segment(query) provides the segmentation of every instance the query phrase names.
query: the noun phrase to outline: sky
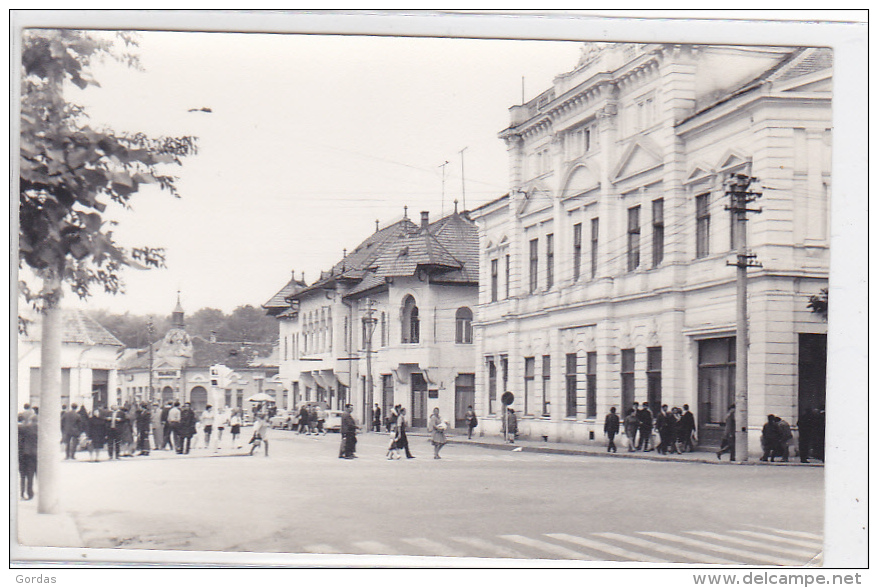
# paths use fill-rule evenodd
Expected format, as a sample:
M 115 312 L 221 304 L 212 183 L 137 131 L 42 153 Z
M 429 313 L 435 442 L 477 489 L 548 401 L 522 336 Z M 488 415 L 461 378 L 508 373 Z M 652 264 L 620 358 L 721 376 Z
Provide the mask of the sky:
M 132 200 L 132 209 L 109 211 L 120 223 L 115 233 L 122 244 L 165 247 L 167 269 L 125 270 L 126 295 L 109 296 L 98 292 L 83 304 L 68 296 L 65 304 L 138 314 L 171 312 L 179 289 L 186 311 L 209 307 L 229 311 L 242 304 L 261 305 L 288 282 L 292 271 L 310 283 L 372 232 L 378 219 L 381 227 L 401 219 L 407 205 L 409 217 L 418 222 L 421 211 L 429 211 L 431 221 L 451 212 L 456 198 L 462 211 L 501 196 L 508 190 L 506 145 L 497 136 L 509 123 L 508 108 L 549 88 L 555 75 L 574 69 L 582 44 L 577 42 L 267 34 L 141 32 L 138 50 L 143 72 L 112 62 L 94 69 L 101 87 L 69 92 L 70 100 L 86 106 L 93 125 L 157 135 L 197 135 L 200 152 L 175 169 L 181 199 L 147 187 Z M 188 111 L 207 107 L 213 112 Z

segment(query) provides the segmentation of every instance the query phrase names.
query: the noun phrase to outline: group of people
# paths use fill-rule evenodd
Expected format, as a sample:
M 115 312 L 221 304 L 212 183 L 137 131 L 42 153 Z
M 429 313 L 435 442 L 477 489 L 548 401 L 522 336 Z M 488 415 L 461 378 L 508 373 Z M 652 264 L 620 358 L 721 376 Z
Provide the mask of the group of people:
M 76 459 L 77 450 L 88 450 L 92 461 L 100 461 L 100 453 L 105 447 L 110 461 L 126 457 L 149 455 L 150 451 L 170 449 L 178 454 L 188 454 L 193 447 L 200 426 L 204 448 L 210 448 L 212 438 L 215 439 L 214 448 L 219 451 L 225 431 L 229 431 L 231 446 L 242 447 L 239 438 L 243 422 L 241 409 L 224 409 L 218 412 L 209 404 L 200 415 L 196 415 L 189 402 L 168 401 L 164 407 L 144 402 L 139 404 L 128 402 L 122 405 L 112 405 L 109 409 L 95 408 L 90 412 L 84 407 L 74 403 L 62 408 L 61 422 L 62 442 L 67 460 Z
M 305 404 L 300 407 L 298 414 L 298 434 L 327 434 L 324 426 L 327 416 L 326 410 L 320 405 L 309 405 Z
M 663 404 L 655 415 L 651 411 L 648 403 L 635 402 L 627 411 L 624 419 L 620 420 L 615 407 L 611 407 L 605 419 L 604 432 L 608 439 L 607 452 L 618 452 L 614 439 L 622 429 L 628 439 L 628 452 L 642 451 L 647 452 L 654 450 L 663 455 L 694 451 L 697 440 L 695 418 L 688 405 L 684 404 L 682 408 L 674 407 L 669 410 L 668 405 Z M 653 437 L 658 433 L 658 441 Z

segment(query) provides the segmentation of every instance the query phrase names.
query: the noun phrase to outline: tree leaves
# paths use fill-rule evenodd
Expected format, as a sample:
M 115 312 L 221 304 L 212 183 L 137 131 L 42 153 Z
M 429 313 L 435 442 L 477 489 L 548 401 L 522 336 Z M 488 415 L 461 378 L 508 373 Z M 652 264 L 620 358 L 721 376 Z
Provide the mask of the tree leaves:
M 107 37 L 83 31 L 30 29 L 23 32 L 20 163 L 19 261 L 38 271 L 61 277 L 79 296 L 88 297 L 92 286 L 99 285 L 107 292 L 121 292 L 124 288 L 118 274 L 123 266 L 146 268 L 163 266 L 165 257 L 162 250 L 149 247 L 126 249 L 117 244 L 102 217 L 107 205 L 98 198 L 103 196 L 126 207 L 142 185 L 155 184 L 177 197 L 176 177 L 161 171 L 165 165 L 181 165 L 183 158 L 196 152 L 196 139 L 192 137 L 149 137 L 143 134 L 118 134 L 110 130 L 95 130 L 84 123 L 86 117 L 82 107 L 64 101 L 64 85 L 70 83 L 81 88 L 99 83 L 90 74 L 92 60 L 110 57 L 137 69 L 140 64 L 135 55 L 119 52 Z M 38 292 L 23 282 L 20 289 L 27 299 L 39 306 L 47 300 L 56 300 L 60 292 Z M 128 47 L 136 45 L 136 36 L 130 32 L 116 36 Z

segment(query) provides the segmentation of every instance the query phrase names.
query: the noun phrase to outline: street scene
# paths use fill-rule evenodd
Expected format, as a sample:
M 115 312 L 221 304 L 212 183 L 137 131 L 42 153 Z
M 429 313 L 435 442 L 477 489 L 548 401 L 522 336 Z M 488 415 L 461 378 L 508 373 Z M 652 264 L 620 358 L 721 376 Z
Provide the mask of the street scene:
M 276 30 L 251 21 L 246 33 L 163 30 L 161 13 L 153 25 L 123 30 L 18 25 L 20 51 L 18 335 L 10 414 L 18 433 L 10 452 L 17 475 L 11 531 L 21 548 L 73 548 L 82 559 L 142 563 L 160 551 L 197 565 L 203 556 L 276 556 L 280 566 L 425 566 L 584 565 L 819 567 L 861 551 L 840 549 L 828 523 L 854 523 L 849 540 L 865 545 L 864 504 L 856 494 L 835 500 L 828 488 L 854 493 L 844 461 L 856 453 L 866 387 L 837 383 L 857 376 L 861 349 L 845 315 L 867 309 L 836 289 L 837 276 L 838 204 L 861 192 L 838 189 L 838 53 L 832 44 L 797 38 L 707 42 L 576 33 L 539 41 L 511 34 L 399 34 L 401 23 L 436 26 L 429 16 L 389 14 L 343 34 L 327 34 L 325 15 L 278 16 Z
M 498 441 L 491 448 L 462 441 L 444 447 L 441 461 L 434 460 L 427 436 L 411 437 L 412 460 L 386 460 L 389 434 L 368 433 L 359 435 L 356 460 L 338 460 L 339 434 L 307 435 L 278 430 L 271 433 L 269 455 L 226 446 L 217 451 L 197 447 L 182 457 L 171 451 L 154 451 L 147 457 L 90 463 L 87 454 L 63 463 L 64 503 L 76 525 L 81 547 L 207 551 L 539 559 L 777 565 L 819 565 L 822 548 L 822 468 L 753 466 L 729 472 L 735 465 L 659 461 L 515 451 Z

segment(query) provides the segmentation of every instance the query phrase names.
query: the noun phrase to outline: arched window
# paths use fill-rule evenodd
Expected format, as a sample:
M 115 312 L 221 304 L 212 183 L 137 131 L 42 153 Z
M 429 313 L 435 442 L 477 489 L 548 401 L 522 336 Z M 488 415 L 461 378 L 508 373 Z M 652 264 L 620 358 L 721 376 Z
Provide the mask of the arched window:
M 402 343 L 419 343 L 419 312 L 413 296 L 409 295 L 404 300 L 403 304 L 402 325 Z
M 468 307 L 460 307 L 456 313 L 456 343 L 461 343 L 472 344 L 472 329 L 473 313 Z

